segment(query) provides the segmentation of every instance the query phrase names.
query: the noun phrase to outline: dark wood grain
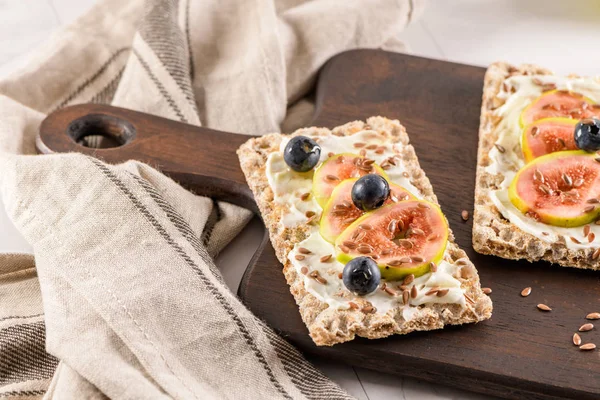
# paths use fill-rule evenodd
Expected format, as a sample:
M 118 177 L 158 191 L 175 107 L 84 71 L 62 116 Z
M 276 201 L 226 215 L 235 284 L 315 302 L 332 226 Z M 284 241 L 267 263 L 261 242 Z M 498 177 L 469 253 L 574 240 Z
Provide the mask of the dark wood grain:
M 494 314 L 491 320 L 479 324 L 377 340 L 360 339 L 329 348 L 316 348 L 308 336 L 271 247 L 264 241 L 243 278 L 239 294 L 250 309 L 303 351 L 373 369 L 442 383 L 503 397 L 519 399 L 600 399 L 600 358 L 597 352 L 579 352 L 570 339 L 589 312 L 600 311 L 600 274 L 558 267 L 545 263 L 515 262 L 475 253 L 471 246 L 471 220 L 465 223 L 460 216 L 462 209 L 472 212 L 480 103 L 484 69 L 374 50 L 360 50 L 342 54 L 332 59 L 321 72 L 317 89 L 317 111 L 314 124 L 331 127 L 352 120 L 381 115 L 399 119 L 406 126 L 423 168 L 430 179 L 460 246 L 465 249 L 479 270 L 483 285 L 493 287 Z M 137 159 L 158 167 L 192 190 L 256 209 L 237 163 L 235 149 L 248 137 L 190 126 L 135 112 L 102 106 L 84 105 L 60 110 L 49 117 L 42 125 L 38 147 L 42 152 L 82 151 L 110 162 Z M 91 150 L 74 143 L 80 127 L 68 128 L 72 121 L 90 114 L 111 116 L 118 119 L 96 122 L 96 128 L 110 132 L 122 146 L 111 149 Z M 600 334 L 596 330 L 582 334 L 584 341 L 600 342 Z M 538 302 L 550 305 L 554 311 L 545 314 L 535 309 Z M 522 298 L 519 293 L 526 286 L 534 288 L 530 297 Z M 132 129 L 119 128 L 119 118 L 128 121 Z

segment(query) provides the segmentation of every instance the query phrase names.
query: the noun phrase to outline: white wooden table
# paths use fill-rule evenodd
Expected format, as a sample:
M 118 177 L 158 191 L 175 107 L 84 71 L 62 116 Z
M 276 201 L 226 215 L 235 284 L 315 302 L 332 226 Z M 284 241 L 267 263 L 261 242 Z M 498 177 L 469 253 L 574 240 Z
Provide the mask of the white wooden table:
M 484 66 L 499 59 L 515 63 L 529 62 L 548 67 L 561 74 L 573 72 L 585 75 L 600 75 L 600 52 L 596 50 L 600 31 L 600 4 L 594 0 L 561 1 L 557 0 L 456 0 L 451 2 L 442 0 L 430 0 L 428 7 L 421 19 L 408 28 L 400 37 L 410 45 L 415 55 Z M 8 74 L 26 61 L 28 52 L 41 44 L 51 33 L 89 9 L 95 0 L 0 0 L 0 76 Z M 483 399 L 487 397 L 412 379 L 399 378 L 384 373 L 349 367 L 329 360 L 313 359 L 315 363 L 328 375 L 358 399 L 371 400 L 401 398 L 405 400 L 428 399 Z M 258 244 L 262 229 L 260 222 L 253 220 L 240 236 L 216 260 L 231 288 L 236 290 L 245 267 Z M 22 238 L 7 218 L 0 203 L 0 252 L 32 252 L 31 248 Z

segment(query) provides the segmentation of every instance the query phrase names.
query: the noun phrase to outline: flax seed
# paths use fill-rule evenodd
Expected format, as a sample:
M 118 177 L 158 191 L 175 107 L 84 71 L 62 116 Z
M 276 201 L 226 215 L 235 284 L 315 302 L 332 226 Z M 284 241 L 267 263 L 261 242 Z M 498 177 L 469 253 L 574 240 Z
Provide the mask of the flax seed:
M 340 179 L 336 176 L 331 174 L 326 175 L 326 177 L 327 180 L 337 181 Z
M 359 142 L 356 143 L 355 142 L 353 146 L 356 148 L 361 148 L 365 146 L 365 143 Z
M 592 343 L 587 343 L 580 346 L 579 347 L 580 350 L 584 351 L 588 351 L 596 349 L 596 345 Z
M 596 312 L 592 313 L 591 313 L 586 316 L 586 319 L 591 320 L 596 320 L 600 319 L 600 313 Z
M 592 257 L 593 260 L 597 260 L 600 256 L 600 248 L 598 248 L 593 252 Z
M 303 194 L 302 194 L 300 198 L 303 201 L 305 201 L 309 199 L 310 197 L 310 193 L 308 192 Z
M 586 332 L 592 330 L 594 327 L 595 326 L 591 323 L 585 323 L 587 324 L 583 324 L 579 329 L 579 332 Z
M 437 297 L 442 297 L 448 294 L 449 293 L 449 289 L 447 288 L 445 289 L 439 290 L 436 294 Z
M 342 242 L 342 244 L 346 247 L 350 249 L 356 249 L 357 245 L 354 241 L 347 240 Z
M 305 266 L 304 265 L 301 269 L 301 273 L 304 275 L 306 275 L 308 272 L 308 268 Z
M 395 233 L 397 225 L 397 220 L 393 219 L 389 222 L 387 229 L 388 227 L 388 231 L 393 234 L 394 233 Z
M 501 145 L 496 143 L 495 146 L 500 153 L 505 153 L 506 149 Z
M 550 307 L 544 304 L 538 304 L 537 307 L 539 310 L 547 312 L 553 310 Z
M 355 310 L 359 309 L 359 307 L 356 303 L 352 302 L 349 302 L 348 304 L 351 309 Z
M 467 221 L 469 217 L 469 212 L 467 210 L 463 210 L 461 213 L 461 218 L 462 216 L 463 221 Z
M 418 290 L 417 290 L 416 286 L 413 285 L 410 292 L 411 298 L 416 298 L 418 294 Z
M 595 234 L 592 232 L 590 232 L 587 236 L 588 242 L 591 243 L 593 242 L 595 238 Z
M 571 236 L 570 239 L 573 242 L 577 244 L 581 244 L 581 242 L 576 238 Z
M 579 346 L 581 345 L 582 341 L 582 340 L 579 334 L 575 333 L 574 332 L 572 340 L 574 345 Z
M 390 295 L 392 296 L 396 296 L 397 294 L 394 290 L 388 287 L 385 287 L 384 292 L 385 292 Z
M 371 150 L 373 150 L 377 148 L 379 146 L 376 144 L 373 144 L 366 146 L 366 149 Z
M 299 261 L 301 261 L 305 259 L 305 256 L 301 254 L 297 254 L 296 256 L 295 254 L 295 259 Z
M 364 306 L 361 311 L 366 314 L 374 313 L 375 312 L 375 308 L 373 306 L 369 305 L 366 305 L 368 306 Z
M 351 250 L 347 247 L 343 245 L 339 245 L 338 248 L 344 253 L 349 253 L 350 251 Z
M 484 287 L 486 288 L 482 288 L 482 290 L 484 294 L 488 295 L 492 293 L 492 289 L 490 288 Z
M 424 296 L 436 295 L 439 290 L 439 288 L 435 287 L 433 288 L 432 288 L 424 294 L 426 295 Z
M 343 273 L 339 272 L 337 276 L 338 276 L 338 279 L 343 279 Z
M 325 255 L 320 258 L 320 262 L 324 263 L 330 261 L 332 257 L 332 254 L 327 254 L 329 255 Z
M 368 245 L 361 245 L 357 247 L 357 251 L 362 254 L 367 254 L 372 252 L 372 247 Z
M 430 271 L 433 273 L 437 272 L 437 264 L 432 261 L 432 263 L 431 261 L 429 265 L 430 267 Z
M 520 294 L 521 294 L 522 297 L 526 297 L 530 295 L 532 290 L 532 288 L 531 287 L 527 287 L 523 289 Z
M 366 150 L 364 149 L 362 149 L 359 153 L 360 156 L 365 157 L 366 155 Z
M 588 235 L 590 232 L 591 227 L 589 225 L 585 225 L 583 231 L 584 236 L 588 236 Z
M 298 248 L 298 252 L 302 254 L 311 254 L 313 253 L 309 250 L 303 247 L 299 247 L 301 248 Z
M 413 282 L 415 278 L 414 274 L 409 274 L 411 275 L 406 276 L 403 281 L 403 285 L 407 285 Z
M 414 263 L 421 263 L 425 261 L 423 257 L 417 256 L 413 256 L 412 258 L 411 256 L 411 261 Z
M 313 211 L 309 210 L 310 211 L 306 211 L 305 216 L 308 218 L 315 216 L 317 214 Z
M 409 303 L 409 299 L 410 295 L 408 290 L 404 290 L 402 294 L 403 304 L 405 304 L 405 305 Z

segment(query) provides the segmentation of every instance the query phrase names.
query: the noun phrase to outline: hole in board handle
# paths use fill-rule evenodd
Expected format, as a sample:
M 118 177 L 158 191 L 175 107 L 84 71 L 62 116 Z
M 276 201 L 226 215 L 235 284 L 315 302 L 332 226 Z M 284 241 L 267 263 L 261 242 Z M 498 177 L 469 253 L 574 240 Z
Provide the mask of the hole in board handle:
M 125 120 L 114 116 L 101 114 L 90 114 L 72 121 L 67 128 L 67 133 L 73 141 L 85 147 L 102 149 L 119 147 L 131 142 L 135 136 L 135 129 L 132 124 Z

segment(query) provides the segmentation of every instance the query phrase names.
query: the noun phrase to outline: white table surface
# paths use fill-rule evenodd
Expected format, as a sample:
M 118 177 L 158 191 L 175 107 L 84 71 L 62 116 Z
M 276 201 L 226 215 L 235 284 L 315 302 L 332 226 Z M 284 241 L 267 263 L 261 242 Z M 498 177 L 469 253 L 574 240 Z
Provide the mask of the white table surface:
M 593 0 L 457 0 L 453 1 L 430 0 L 428 7 L 421 19 L 408 28 L 401 36 L 410 46 L 416 55 L 439 59 L 484 66 L 496 60 L 503 60 L 515 63 L 529 62 L 548 67 L 561 74 L 573 72 L 585 75 L 600 75 L 600 53 L 597 48 L 600 31 L 600 2 Z M 94 0 L 0 0 L 0 77 L 8 74 L 26 62 L 28 52 L 43 43 L 52 32 L 75 19 L 93 4 Z M 358 399 L 371 400 L 401 398 L 405 400 L 424 399 L 489 399 L 489 397 L 424 382 L 351 367 L 327 360 L 312 359 L 323 371 Z M 229 286 L 236 290 L 246 265 L 257 246 L 263 227 L 254 219 L 243 232 L 219 257 L 217 261 Z M 6 216 L 0 202 L 0 252 L 32 252 L 31 248 L 18 233 Z

